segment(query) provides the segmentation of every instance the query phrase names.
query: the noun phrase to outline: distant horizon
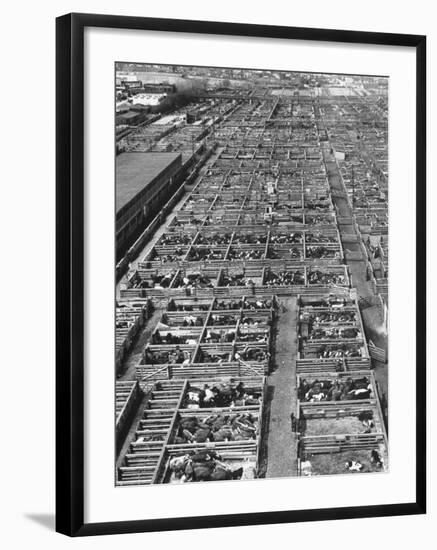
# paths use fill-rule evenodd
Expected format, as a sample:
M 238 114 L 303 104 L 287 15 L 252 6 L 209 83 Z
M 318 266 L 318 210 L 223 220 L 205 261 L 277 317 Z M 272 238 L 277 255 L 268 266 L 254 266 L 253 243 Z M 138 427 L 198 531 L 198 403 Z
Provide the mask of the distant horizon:
M 241 73 L 243 71 L 263 75 L 284 74 L 297 76 L 304 75 L 310 75 L 322 77 L 349 77 L 353 78 L 380 79 L 389 80 L 389 77 L 385 75 L 372 75 L 366 74 L 344 73 L 312 72 L 314 71 L 299 71 L 279 69 L 260 69 L 239 67 L 241 68 L 219 66 L 215 67 L 198 65 L 180 65 L 142 62 L 115 62 L 115 70 L 119 72 L 141 72 L 141 68 L 147 71 L 148 68 L 158 69 L 160 68 L 169 69 L 173 68 L 186 70 L 191 69 L 200 70 L 205 72 L 224 71 Z M 132 66 L 136 67 L 128 70 L 118 66 Z M 222 78 L 218 76 L 216 78 Z

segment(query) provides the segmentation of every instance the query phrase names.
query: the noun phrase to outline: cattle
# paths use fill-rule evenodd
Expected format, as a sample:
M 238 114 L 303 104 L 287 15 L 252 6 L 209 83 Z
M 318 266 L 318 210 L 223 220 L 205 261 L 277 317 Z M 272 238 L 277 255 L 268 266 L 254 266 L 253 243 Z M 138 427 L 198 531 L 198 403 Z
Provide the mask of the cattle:
M 221 461 L 221 457 L 214 451 L 200 451 L 172 458 L 169 463 L 169 467 L 176 479 L 185 482 L 220 481 L 241 479 L 243 475 L 244 471 L 243 467 L 233 470 L 226 464 Z
M 374 449 L 373 449 L 370 454 L 370 462 L 374 464 L 379 468 L 382 468 L 384 463 L 383 459 L 378 450 Z
M 363 468 L 363 466 L 360 462 L 352 460 L 350 460 L 345 463 L 345 469 L 346 469 L 352 472 L 361 472 Z
M 367 377 L 353 380 L 350 376 L 344 382 L 325 380 L 316 380 L 310 383 L 305 379 L 300 382 L 298 394 L 300 401 L 333 401 L 369 399 L 372 395 L 372 385 Z

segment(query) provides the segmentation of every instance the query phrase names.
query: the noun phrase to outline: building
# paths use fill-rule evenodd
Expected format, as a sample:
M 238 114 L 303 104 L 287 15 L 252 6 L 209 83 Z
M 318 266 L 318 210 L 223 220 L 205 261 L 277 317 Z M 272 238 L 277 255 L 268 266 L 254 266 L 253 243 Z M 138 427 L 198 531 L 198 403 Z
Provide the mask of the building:
M 162 206 L 168 199 L 173 189 L 174 179 L 182 167 L 181 154 L 171 153 L 126 152 L 116 156 L 116 228 L 117 256 L 126 250 L 144 227 L 159 211 Z
M 176 89 L 175 85 L 171 84 L 163 83 L 145 83 L 144 86 L 144 90 L 146 93 L 161 94 L 169 94 L 174 93 Z
M 141 93 L 133 97 L 132 104 L 139 104 L 147 106 L 158 106 L 166 99 L 167 95 L 165 94 Z
M 116 125 L 123 125 L 134 126 L 139 124 L 144 121 L 148 110 L 139 110 L 131 108 L 133 109 L 122 113 L 117 114 L 115 121 Z
M 199 118 L 199 114 L 195 112 L 191 111 L 192 112 L 187 112 L 186 116 L 186 120 L 187 124 L 194 124 Z
M 121 84 L 126 89 L 138 88 L 142 88 L 142 81 L 136 80 L 123 80 Z
M 135 73 L 127 71 L 117 71 L 116 74 L 116 85 L 118 86 L 122 85 L 123 82 L 128 82 L 137 81 L 138 79 Z

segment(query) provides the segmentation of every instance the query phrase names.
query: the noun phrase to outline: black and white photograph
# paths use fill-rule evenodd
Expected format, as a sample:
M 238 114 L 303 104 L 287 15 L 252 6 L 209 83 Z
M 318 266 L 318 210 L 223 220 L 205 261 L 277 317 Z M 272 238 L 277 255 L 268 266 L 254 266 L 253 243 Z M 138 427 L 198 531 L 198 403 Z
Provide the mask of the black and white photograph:
M 4 12 L 3 205 L 2 438 L 11 451 L 2 453 L 2 548 L 11 549 L 72 550 L 98 549 L 167 550 L 190 548 L 267 550 L 274 544 L 291 548 L 335 550 L 344 543 L 355 550 L 414 549 L 420 540 L 435 539 L 437 476 L 428 475 L 437 441 L 432 419 L 436 417 L 437 353 L 427 336 L 437 331 L 433 309 L 437 296 L 432 274 L 437 271 L 432 235 L 437 233 L 437 185 L 425 185 L 436 170 L 426 153 L 437 149 L 437 125 L 428 123 L 437 75 L 437 30 L 429 3 L 419 0 L 407 11 L 393 0 L 356 7 L 345 0 L 218 2 L 133 2 L 60 0 L 55 3 L 8 3 Z M 23 250 L 23 261 L 11 271 L 10 266 Z
M 154 64 L 122 61 L 114 66 L 115 248 L 115 458 L 114 471 L 116 487 L 276 478 L 381 475 L 390 471 L 388 435 L 389 344 L 389 202 L 388 131 L 390 80 L 386 75 L 320 73 L 257 69 Z

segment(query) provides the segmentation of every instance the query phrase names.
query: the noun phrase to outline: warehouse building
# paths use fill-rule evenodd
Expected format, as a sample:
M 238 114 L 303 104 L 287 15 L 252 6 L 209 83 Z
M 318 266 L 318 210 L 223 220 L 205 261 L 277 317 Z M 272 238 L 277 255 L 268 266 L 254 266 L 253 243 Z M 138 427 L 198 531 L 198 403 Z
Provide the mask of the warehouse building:
M 145 120 L 147 113 L 147 109 L 141 111 L 133 109 L 131 109 L 117 115 L 115 119 L 116 126 L 124 125 L 131 126 L 135 126 L 139 124 Z
M 175 85 L 166 83 L 146 83 L 148 84 L 144 84 L 144 90 L 146 93 L 163 94 L 169 94 L 173 93 L 177 90 L 176 89 Z
M 123 253 L 130 245 L 138 234 L 155 216 L 174 190 L 173 185 L 176 176 L 182 167 L 181 154 L 172 153 L 126 152 L 116 156 L 116 230 L 117 256 Z

